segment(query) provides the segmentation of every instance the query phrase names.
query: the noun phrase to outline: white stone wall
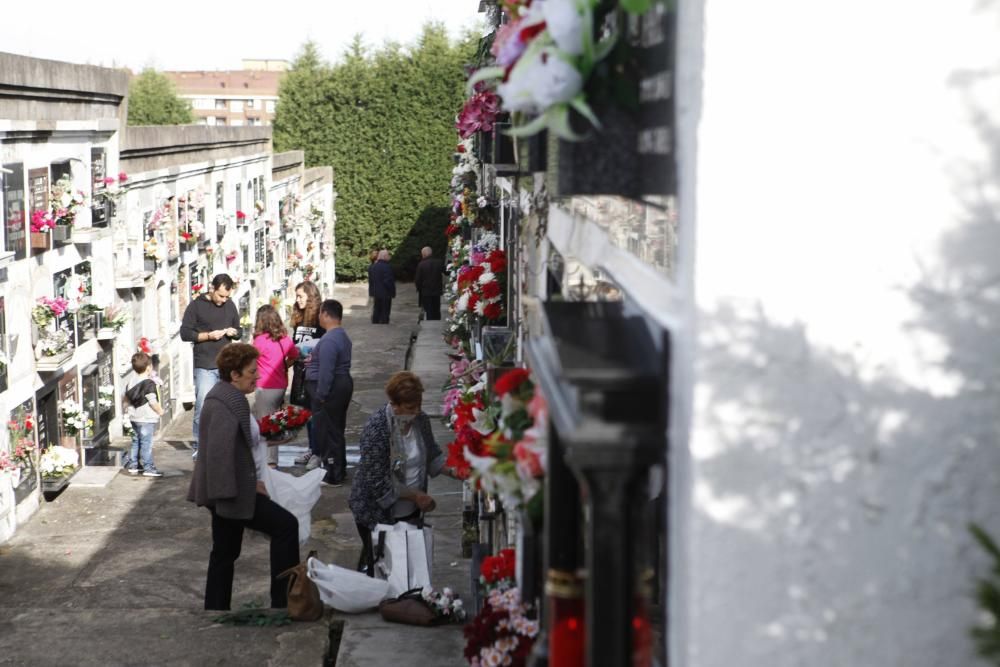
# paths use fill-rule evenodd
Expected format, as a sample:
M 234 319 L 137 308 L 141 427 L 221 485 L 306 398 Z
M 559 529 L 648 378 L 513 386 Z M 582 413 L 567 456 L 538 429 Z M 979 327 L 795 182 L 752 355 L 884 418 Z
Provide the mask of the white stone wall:
M 974 623 L 973 574 L 985 572 L 986 560 L 967 536 L 966 522 L 979 521 L 1000 537 L 1000 280 L 1000 159 L 1000 3 L 969 0 L 944 3 L 708 2 L 681 3 L 678 91 L 681 167 L 679 284 L 688 296 L 675 356 L 671 664 L 698 667 L 886 666 L 929 667 L 976 665 L 967 629 Z

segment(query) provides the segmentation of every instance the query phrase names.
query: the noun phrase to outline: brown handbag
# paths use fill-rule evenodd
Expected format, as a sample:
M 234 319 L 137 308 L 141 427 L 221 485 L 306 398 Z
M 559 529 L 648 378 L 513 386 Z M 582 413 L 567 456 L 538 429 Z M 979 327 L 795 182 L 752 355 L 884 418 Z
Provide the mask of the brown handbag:
M 288 578 L 288 613 L 290 618 L 295 621 L 315 621 L 321 618 L 324 612 L 324 606 L 315 583 L 307 577 L 307 559 L 318 556 L 315 550 L 310 552 L 306 560 L 278 575 L 278 579 Z
M 421 626 L 431 626 L 441 624 L 445 619 L 439 618 L 435 612 L 423 599 L 420 587 L 406 592 L 398 597 L 382 602 L 379 606 L 379 611 L 383 619 L 390 622 Z

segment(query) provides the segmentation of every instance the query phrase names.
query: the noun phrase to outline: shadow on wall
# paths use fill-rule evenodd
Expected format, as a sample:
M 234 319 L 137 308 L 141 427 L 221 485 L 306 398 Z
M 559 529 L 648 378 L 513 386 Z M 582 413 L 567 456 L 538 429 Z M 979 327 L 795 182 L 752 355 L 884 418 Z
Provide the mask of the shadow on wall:
M 719 629 L 702 624 L 691 633 L 699 648 L 699 664 L 722 664 L 736 654 L 755 665 L 954 665 L 975 663 L 968 630 L 975 622 L 972 580 L 988 563 L 965 529 L 973 520 L 1000 537 L 1000 263 L 997 259 L 1000 248 L 1000 130 L 972 100 L 973 86 L 1000 84 L 1000 72 L 957 73 L 950 83 L 968 92 L 969 112 L 990 155 L 985 164 L 963 164 L 954 170 L 956 197 L 966 205 L 963 217 L 939 239 L 938 252 L 913 284 L 902 287 L 916 313 L 904 331 L 913 346 L 942 352 L 921 363 L 942 382 L 909 383 L 888 369 L 867 370 L 852 354 L 825 349 L 811 342 L 804 327 L 776 325 L 760 310 L 731 308 L 702 314 L 697 374 L 703 384 L 696 399 L 704 428 L 717 440 L 713 451 L 696 453 L 699 482 L 694 488 L 695 504 L 704 515 L 696 522 L 700 574 L 691 603 L 693 618 L 740 619 L 733 628 L 721 629 L 726 641 L 710 639 Z

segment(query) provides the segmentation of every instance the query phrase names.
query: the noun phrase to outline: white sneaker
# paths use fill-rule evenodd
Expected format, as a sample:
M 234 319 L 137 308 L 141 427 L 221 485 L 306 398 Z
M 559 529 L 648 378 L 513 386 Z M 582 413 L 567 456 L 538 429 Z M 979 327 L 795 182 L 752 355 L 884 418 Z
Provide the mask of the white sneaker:
M 317 455 L 312 455 L 306 464 L 306 470 L 309 471 L 315 469 L 321 465 L 322 461 Z

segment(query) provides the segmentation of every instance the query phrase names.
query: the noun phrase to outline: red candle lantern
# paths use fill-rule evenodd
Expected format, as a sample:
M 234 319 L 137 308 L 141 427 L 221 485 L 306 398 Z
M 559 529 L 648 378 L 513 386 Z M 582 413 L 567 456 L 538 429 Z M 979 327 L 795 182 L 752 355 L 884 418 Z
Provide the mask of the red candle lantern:
M 574 573 L 550 569 L 544 590 L 548 599 L 549 617 L 549 652 L 548 661 L 549 667 L 585 667 L 585 646 L 586 642 L 585 611 L 582 582 Z

